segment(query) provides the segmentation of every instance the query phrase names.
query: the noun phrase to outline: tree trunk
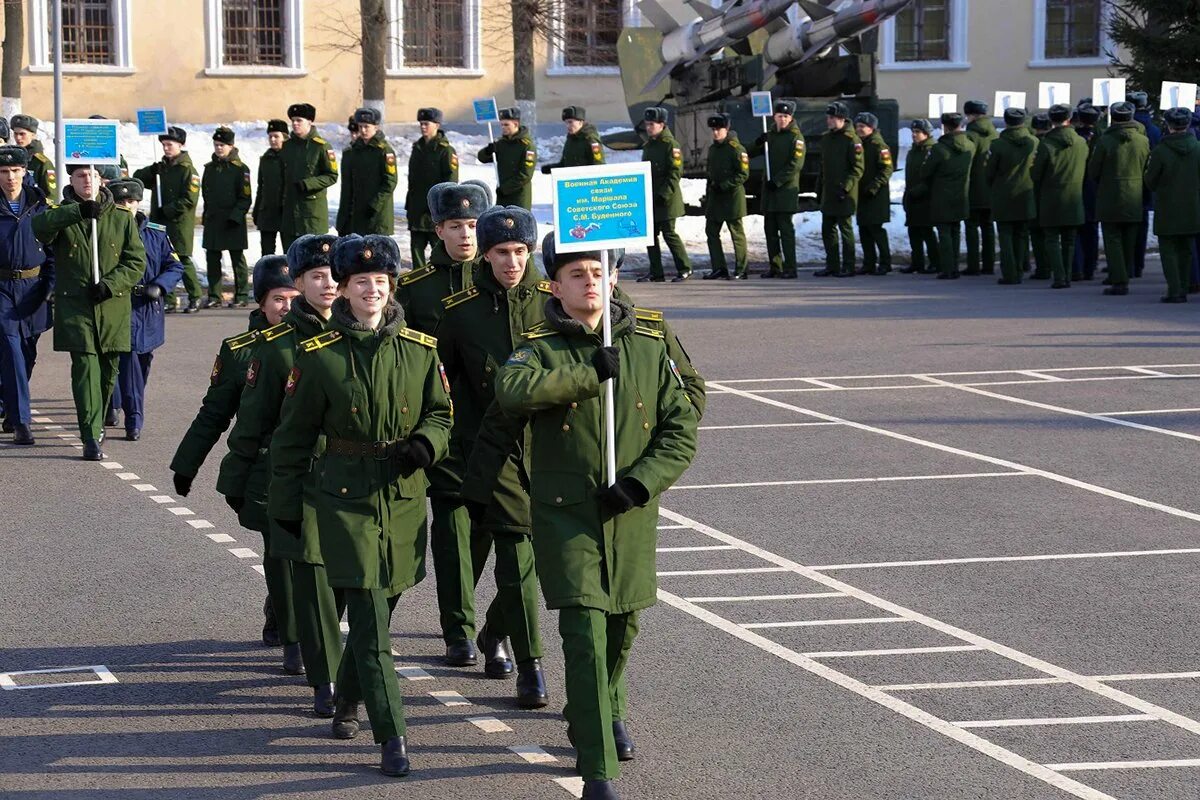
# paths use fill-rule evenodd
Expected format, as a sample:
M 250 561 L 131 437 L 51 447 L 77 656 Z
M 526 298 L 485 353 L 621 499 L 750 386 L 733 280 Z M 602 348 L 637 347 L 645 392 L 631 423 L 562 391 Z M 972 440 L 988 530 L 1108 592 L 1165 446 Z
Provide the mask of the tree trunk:
M 537 20 L 538 0 L 511 0 L 513 40 L 513 83 L 516 105 L 521 111 L 523 122 L 532 128 L 536 123 L 536 97 L 534 59 L 534 43 Z
M 385 106 L 385 88 L 387 49 L 389 30 L 389 19 L 387 13 L 385 0 L 360 0 L 362 52 L 362 77 L 364 106 L 377 109 L 383 113 Z
M 3 55 L 0 64 L 0 112 L 6 119 L 21 111 L 21 73 L 24 57 L 24 39 L 25 33 L 23 0 L 4 0 L 4 17 L 5 31 L 3 43 Z

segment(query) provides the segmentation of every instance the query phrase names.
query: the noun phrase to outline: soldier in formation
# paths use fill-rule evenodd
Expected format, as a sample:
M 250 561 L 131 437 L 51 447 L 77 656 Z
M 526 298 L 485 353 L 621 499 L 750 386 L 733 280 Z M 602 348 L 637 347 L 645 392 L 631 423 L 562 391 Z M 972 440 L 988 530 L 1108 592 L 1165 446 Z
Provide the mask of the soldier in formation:
M 249 270 L 243 253 L 248 245 L 246 216 L 251 206 L 251 176 L 249 167 L 241 161 L 235 143 L 235 135 L 232 129 L 222 126 L 213 132 L 213 157 L 205 166 L 201 187 L 204 204 L 203 215 L 204 230 L 202 243 L 206 253 L 208 292 L 205 305 L 219 306 L 222 302 L 223 273 L 222 258 L 224 252 L 228 252 L 234 279 L 234 295 L 227 307 L 246 308 L 249 304 Z
M 1126 295 L 1135 257 L 1142 215 L 1144 189 L 1143 178 L 1150 155 L 1150 141 L 1134 120 L 1135 107 L 1129 102 L 1117 102 L 1110 107 L 1110 125 L 1097 139 L 1087 165 L 1087 173 L 1097 188 L 1097 217 L 1102 229 L 1108 274 L 1104 293 L 1108 295 Z
M 284 173 L 281 151 L 288 134 L 288 123 L 280 118 L 268 121 L 267 129 L 268 149 L 260 156 L 257 178 L 257 189 L 252 210 L 252 220 L 259 231 L 262 255 L 270 255 L 276 253 L 276 240 L 280 233 L 282 221 L 282 202 L 284 194 Z
M 747 214 L 745 183 L 749 176 L 749 155 L 741 144 L 736 133 L 731 130 L 729 117 L 723 113 L 708 117 L 708 125 L 712 132 L 712 142 L 708 154 L 705 215 L 708 250 L 712 268 L 704 279 L 744 280 L 748 278 L 747 243 L 742 220 Z M 722 227 L 728 228 L 733 244 L 735 263 L 735 274 L 729 273 L 720 235 Z
M 902 200 L 911 249 L 911 266 L 900 271 L 909 274 L 915 273 L 932 274 L 940 273 L 940 257 L 936 233 L 929 210 L 929 205 L 919 192 L 921 171 L 935 144 L 933 137 L 933 126 L 926 119 L 916 119 L 911 124 L 912 146 L 906 160 L 905 169 L 906 184 Z
M 57 199 L 57 174 L 52 161 L 45 153 L 41 141 L 36 138 L 40 122 L 36 118 L 25 114 L 17 114 L 8 122 L 14 144 L 25 149 L 29 156 L 27 172 L 32 183 L 39 188 L 50 203 Z M 9 138 L 7 133 L 4 140 Z
M 796 243 L 793 217 L 799 210 L 799 180 L 806 158 L 806 142 L 795 121 L 795 102 L 790 100 L 778 100 L 773 107 L 774 130 L 757 138 L 748 150 L 750 157 L 767 156 L 761 203 L 769 262 L 769 269 L 760 277 L 791 279 L 797 278 Z
M 1070 288 L 1070 273 L 1074 260 L 1076 229 L 1084 223 L 1083 181 L 1088 155 L 1087 145 L 1070 125 L 1071 109 L 1061 104 L 1052 107 L 1048 112 L 1052 128 L 1040 141 L 1032 170 L 1032 176 L 1037 191 L 1039 222 L 1044 240 L 1044 250 L 1053 282 L 1051 289 Z
M 856 214 L 862 246 L 863 258 L 860 274 L 885 275 L 892 270 L 890 244 L 885 226 L 891 220 L 890 182 L 894 169 L 892 152 L 878 130 L 879 122 L 877 116 L 869 112 L 862 112 L 855 117 L 855 128 L 863 146 L 863 174 L 859 187 L 859 200 Z
M 354 233 L 362 235 L 371 234 L 391 235 L 394 230 L 394 193 L 397 183 L 396 157 L 381 128 L 382 116 L 376 108 L 359 108 L 352 118 L 358 128 L 358 136 L 344 152 L 341 179 L 341 195 L 336 227 L 339 235 Z
M 854 273 L 855 251 L 854 233 L 851 221 L 855 215 L 858 203 L 859 184 L 864 172 L 864 147 L 849 120 L 850 110 L 843 101 L 835 101 L 826 108 L 827 132 L 821 142 L 821 175 L 819 187 L 820 207 L 822 218 L 822 237 L 825 253 L 825 268 L 813 274 L 817 277 L 851 277 Z
M 201 308 L 202 290 L 192 258 L 196 212 L 201 186 L 200 177 L 185 149 L 187 134 L 183 127 L 169 126 L 167 133 L 158 137 L 164 154 L 161 160 L 135 171 L 133 177 L 138 179 L 151 194 L 149 221 L 165 226 L 174 249 L 184 267 L 183 283 L 188 300 L 184 313 L 194 313 Z M 171 314 L 178 304 L 172 293 L 166 300 L 166 311 Z
M 998 228 L 1001 277 L 997 282 L 1002 285 L 1015 285 L 1021 283 L 1029 251 L 1030 224 L 1036 217 L 1036 196 L 1031 172 L 1039 142 L 1026 125 L 1027 113 L 1021 108 L 1008 108 L 1004 113 L 1005 128 L 990 145 L 985 171 L 985 180 L 989 190 L 989 203 L 992 217 Z
M 684 205 L 680 184 L 683 162 L 682 150 L 668 127 L 668 110 L 662 106 L 645 109 L 643 124 L 648 139 L 642 149 L 642 160 L 650 163 L 653 200 L 654 243 L 648 247 L 649 273 L 638 281 L 664 282 L 665 278 L 658 239 L 661 235 L 674 261 L 676 272 L 673 282 L 683 282 L 691 277 L 692 269 L 686 249 L 675 228 L 675 220 L 684 215 Z
M 586 110 L 580 106 L 568 106 L 562 110 L 562 117 L 567 133 L 561 157 L 558 162 L 542 165 L 541 172 L 548 175 L 555 168 L 589 166 L 604 164 L 605 159 L 599 134 L 595 127 L 586 121 Z
M 311 104 L 298 103 L 290 106 L 287 111 L 291 126 L 291 134 L 281 149 L 284 174 L 283 213 L 281 227 L 281 242 L 285 251 L 296 238 L 306 233 L 325 234 L 329 232 L 327 190 L 338 181 L 338 167 L 334 151 L 327 141 L 321 137 L 314 125 L 317 110 Z
M 413 144 L 409 164 L 405 208 L 410 237 L 413 270 L 422 270 L 427 264 L 428 250 L 436 245 L 438 240 L 427 202 L 428 191 L 435 185 L 448 182 L 457 183 L 459 163 L 457 153 L 441 129 L 443 114 L 439 108 L 419 108 L 417 117 L 421 135 Z
M 480 163 L 496 163 L 497 178 L 496 203 L 503 206 L 518 206 L 527 209 L 532 209 L 532 180 L 537 159 L 537 153 L 532 134 L 521 122 L 521 113 L 517 107 L 499 109 L 500 139 L 490 143 L 476 154 Z
M 1193 241 L 1200 232 L 1200 143 L 1190 131 L 1191 112 L 1184 108 L 1173 108 L 1165 113 L 1164 118 L 1168 132 L 1150 154 L 1145 175 L 1145 185 L 1154 195 L 1154 233 L 1158 237 L 1164 275 L 1167 282 L 1167 293 L 1161 298 L 1163 303 L 1186 303 Z
M 962 223 L 970 216 L 970 181 L 974 158 L 974 147 L 962 128 L 964 116 L 956 112 L 946 112 L 940 119 L 943 133 L 922 165 L 919 184 L 917 188 L 919 201 L 928 203 L 930 218 L 936 228 L 939 250 L 940 271 L 937 277 L 941 279 L 956 279 L 960 277 L 959 262 Z
M 966 135 L 974 147 L 974 156 L 972 164 L 969 188 L 970 215 L 966 222 L 966 275 L 991 275 L 995 273 L 996 248 L 996 235 L 991 205 L 990 191 L 986 178 L 986 165 L 991 145 L 999 136 L 990 115 L 988 103 L 977 100 L 965 102 Z

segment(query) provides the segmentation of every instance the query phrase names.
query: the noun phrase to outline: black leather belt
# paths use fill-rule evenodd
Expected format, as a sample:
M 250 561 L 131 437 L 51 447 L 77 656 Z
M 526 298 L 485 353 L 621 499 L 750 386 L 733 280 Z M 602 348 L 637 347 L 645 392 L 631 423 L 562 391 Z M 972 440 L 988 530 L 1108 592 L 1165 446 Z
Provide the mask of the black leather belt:
M 39 276 L 41 271 L 41 266 L 20 270 L 0 269 L 0 280 L 17 280 L 34 278 Z
M 370 458 L 380 461 L 386 461 L 398 455 L 402 445 L 407 445 L 406 440 L 401 439 L 389 441 L 366 442 L 340 439 L 328 438 L 326 444 L 326 453 L 344 456 Z

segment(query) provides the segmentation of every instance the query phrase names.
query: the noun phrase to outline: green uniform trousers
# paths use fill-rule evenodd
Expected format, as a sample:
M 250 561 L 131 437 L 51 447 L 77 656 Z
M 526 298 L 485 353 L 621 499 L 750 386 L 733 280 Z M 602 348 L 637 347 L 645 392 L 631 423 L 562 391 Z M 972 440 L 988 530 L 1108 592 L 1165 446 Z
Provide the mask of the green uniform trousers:
M 612 721 L 626 719 L 626 691 L 625 670 L 633 641 L 638 632 L 638 616 L 636 612 L 625 614 L 608 614 L 595 608 L 569 607 L 559 609 L 559 629 L 563 642 L 567 702 L 564 713 L 577 754 L 580 775 L 585 780 L 611 780 L 618 777 L 619 769 L 612 729 Z
M 1128 285 L 1130 278 L 1130 273 L 1135 254 L 1140 223 L 1102 223 L 1102 231 L 1109 282 L 1114 285 Z
M 1077 228 L 1073 226 L 1056 226 L 1042 228 L 1044 243 L 1044 253 L 1051 276 L 1055 282 L 1064 282 L 1069 283 L 1072 266 L 1074 262 L 1074 253 Z M 1039 271 L 1041 266 L 1039 262 Z
M 938 224 L 936 228 L 939 246 L 940 270 L 943 275 L 959 275 L 959 267 L 961 226 L 959 222 Z
M 269 534 L 263 532 L 263 571 L 269 599 L 274 615 L 281 644 L 286 645 L 294 644 L 302 640 L 299 634 L 295 610 L 295 600 L 292 562 L 271 556 L 269 545 Z M 307 654 L 302 652 L 307 667 L 308 661 Z
M 189 301 L 198 301 L 205 294 L 198 278 L 194 262 L 190 254 L 177 253 L 184 270 L 183 277 L 181 282 L 187 295 Z M 173 291 L 165 299 L 165 308 L 176 308 L 178 302 Z
M 262 255 L 272 255 L 276 253 L 276 240 L 279 235 L 278 231 L 259 230 L 260 235 L 261 251 Z
M 248 302 L 249 296 L 249 271 L 243 250 L 229 250 L 229 254 L 234 278 L 234 302 Z M 208 283 L 208 297 L 214 302 L 219 304 L 222 300 L 223 279 L 222 264 L 222 253 L 227 251 L 215 250 L 206 250 L 207 273 Z
M 863 256 L 862 266 L 864 272 L 884 274 L 891 271 L 892 267 L 891 260 L 890 243 L 887 232 L 883 224 L 864 224 L 860 222 L 858 227 L 862 246 Z
M 1044 232 L 1040 226 L 1031 224 L 1029 228 L 1029 233 L 1034 264 L 1033 277 L 1039 279 L 1048 279 L 1051 275 L 1051 269 L 1047 257 Z
M 822 214 L 822 237 L 826 258 L 826 269 L 833 274 L 853 274 L 855 259 L 855 240 L 851 217 Z
M 430 537 L 441 626 L 445 644 L 471 640 L 475 638 L 474 577 L 472 560 L 471 523 L 466 507 L 457 496 L 435 495 L 430 498 L 432 514 Z
M 421 269 L 427 265 L 429 256 L 428 252 L 437 244 L 438 237 L 435 231 L 428 231 L 410 230 L 410 250 L 412 258 L 412 270 Z
M 338 672 L 337 689 L 339 697 L 351 702 L 363 702 L 370 720 L 375 742 L 380 745 L 392 737 L 405 735 L 406 731 L 403 702 L 391 649 L 390 632 L 390 618 L 400 595 L 388 597 L 385 589 L 344 588 L 349 627 L 346 647 Z
M 647 253 L 651 277 L 660 278 L 664 277 L 662 257 L 658 241 L 661 236 L 673 258 L 677 273 L 682 276 L 691 273 L 691 263 L 681 238 L 675 231 L 675 223 L 673 219 L 654 221 L 654 243 L 647 248 Z
M 512 533 L 494 533 L 476 531 L 471 534 L 471 551 L 475 586 L 477 585 L 494 544 L 496 555 L 494 571 L 497 593 L 486 613 L 486 623 L 492 636 L 508 636 L 512 647 L 512 657 L 518 663 L 543 656 L 538 624 L 539 594 L 533 549 L 530 537 Z
M 966 223 L 967 274 L 994 274 L 996 258 L 996 233 L 990 209 L 973 209 Z
M 1022 279 L 1024 267 L 1028 258 L 1030 241 L 1027 222 L 1020 221 L 1016 222 L 1003 222 L 997 223 L 1001 272 L 1004 280 L 1018 282 Z
M 78 426 L 82 440 L 99 442 L 103 431 L 103 420 L 110 405 L 117 377 L 120 354 L 116 352 L 88 353 L 71 351 L 71 381 Z
M 923 273 L 940 272 L 940 257 L 936 232 L 934 226 L 909 226 L 908 231 L 911 250 L 911 266 L 914 271 Z
M 710 259 L 713 271 L 727 271 L 727 263 L 720 235 L 722 227 L 727 227 L 731 236 L 734 251 L 735 267 L 735 274 L 745 274 L 748 264 L 747 243 L 742 219 L 729 220 L 713 219 L 707 219 L 705 230 Z
M 764 228 L 769 259 L 769 274 L 793 276 L 797 273 L 796 238 L 792 212 L 764 212 Z
M 1186 297 L 1190 277 L 1191 259 L 1193 236 L 1185 235 L 1181 236 L 1159 236 L 1160 255 L 1164 276 L 1167 281 L 1167 297 Z
M 345 606 L 344 590 L 330 587 L 324 566 L 300 562 L 285 561 L 291 568 L 295 627 L 305 664 L 308 683 L 313 688 L 335 682 L 338 667 L 343 655 L 340 626 L 340 622 Z

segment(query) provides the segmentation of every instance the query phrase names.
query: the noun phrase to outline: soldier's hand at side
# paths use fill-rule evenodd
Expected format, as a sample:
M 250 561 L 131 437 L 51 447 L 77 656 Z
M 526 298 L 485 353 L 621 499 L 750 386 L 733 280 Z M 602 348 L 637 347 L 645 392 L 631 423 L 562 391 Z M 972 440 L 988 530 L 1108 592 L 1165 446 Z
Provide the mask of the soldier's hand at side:
M 408 472 L 429 467 L 433 461 L 432 447 L 424 437 L 414 436 L 404 442 L 404 446 L 399 449 L 396 458 L 403 471 Z
M 158 299 L 162 297 L 163 291 L 159 285 L 151 283 L 144 286 L 143 291 L 143 296 L 153 300 Z
M 245 504 L 245 497 L 230 495 L 225 495 L 225 501 L 230 508 L 236 513 L 240 513 Z
M 187 497 L 191 489 L 194 477 L 175 472 L 173 478 L 174 487 L 177 494 L 182 497 Z
M 591 362 L 597 373 L 600 382 L 617 378 L 620 371 L 620 357 L 618 348 L 613 346 L 599 348 L 592 356 Z
M 649 493 L 636 479 L 625 477 L 617 480 L 615 484 L 598 490 L 596 496 L 602 507 L 614 515 L 624 513 L 635 507 L 645 504 L 649 499 Z
M 296 191 L 301 194 L 307 194 L 308 192 L 307 188 L 303 180 L 296 180 L 293 185 Z
M 101 282 L 89 286 L 89 293 L 93 303 L 97 304 L 105 301 L 113 297 L 111 289 L 105 283 Z
M 101 214 L 101 204 L 95 200 L 84 200 L 79 203 L 80 213 L 84 219 L 98 219 Z
M 296 538 L 300 538 L 302 533 L 301 521 L 297 520 L 292 520 L 274 519 L 275 524 L 280 528 Z
M 844 201 L 849 198 L 849 193 L 843 188 L 839 188 L 837 194 L 837 199 L 840 201 Z

